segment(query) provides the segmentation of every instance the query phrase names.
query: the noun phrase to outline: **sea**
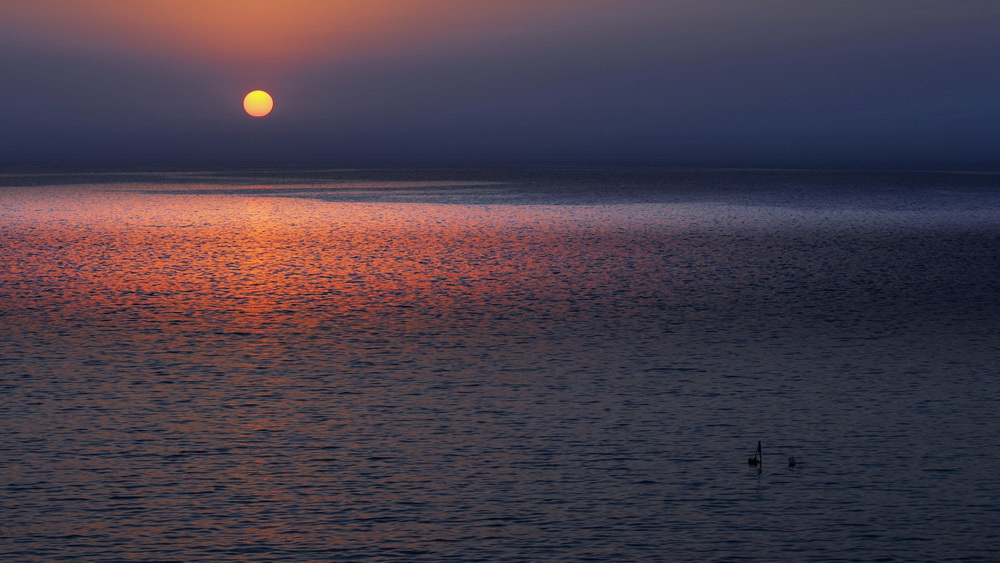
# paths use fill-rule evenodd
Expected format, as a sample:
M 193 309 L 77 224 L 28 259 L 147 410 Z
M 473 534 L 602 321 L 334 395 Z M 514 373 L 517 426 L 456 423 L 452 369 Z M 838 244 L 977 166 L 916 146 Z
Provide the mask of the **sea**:
M 1000 173 L 536 167 L 519 169 L 252 169 L 97 172 L 10 172 L 0 175 L 0 558 L 4 561 L 998 561 L 1000 550 Z

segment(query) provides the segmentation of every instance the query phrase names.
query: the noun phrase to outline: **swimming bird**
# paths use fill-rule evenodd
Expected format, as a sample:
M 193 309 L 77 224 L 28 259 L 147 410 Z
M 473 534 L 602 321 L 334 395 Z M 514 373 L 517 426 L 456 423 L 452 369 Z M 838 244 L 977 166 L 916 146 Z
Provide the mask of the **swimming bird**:
M 788 466 L 791 467 L 795 467 L 797 463 L 795 458 L 794 456 L 790 456 L 789 458 L 788 456 Z
M 756 452 L 754 457 L 748 459 L 748 465 L 755 466 L 762 463 L 762 450 L 761 443 L 762 442 L 758 441 Z

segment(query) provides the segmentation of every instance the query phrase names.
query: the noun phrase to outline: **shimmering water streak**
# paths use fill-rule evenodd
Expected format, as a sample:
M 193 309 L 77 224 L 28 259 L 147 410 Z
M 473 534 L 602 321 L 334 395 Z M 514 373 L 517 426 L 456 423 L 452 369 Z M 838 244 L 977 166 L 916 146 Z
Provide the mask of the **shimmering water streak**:
M 4 515 L 0 553 L 7 559 L 405 559 L 758 558 L 987 557 L 997 550 L 997 433 L 998 223 L 994 212 L 963 199 L 915 198 L 902 207 L 865 207 L 831 196 L 816 206 L 774 206 L 776 188 L 756 207 L 752 191 L 713 201 L 664 202 L 661 186 L 646 186 L 649 203 L 635 205 L 571 181 L 542 196 L 546 205 L 500 205 L 527 195 L 500 185 L 442 184 L 433 195 L 451 203 L 435 204 L 421 185 L 382 183 L 370 186 L 109 185 L 7 188 L 0 192 L 0 272 Z M 746 459 L 759 439 L 766 443 L 763 472 L 748 471 Z M 423 203 L 365 202 L 386 192 Z M 768 463 L 793 454 L 799 464 Z

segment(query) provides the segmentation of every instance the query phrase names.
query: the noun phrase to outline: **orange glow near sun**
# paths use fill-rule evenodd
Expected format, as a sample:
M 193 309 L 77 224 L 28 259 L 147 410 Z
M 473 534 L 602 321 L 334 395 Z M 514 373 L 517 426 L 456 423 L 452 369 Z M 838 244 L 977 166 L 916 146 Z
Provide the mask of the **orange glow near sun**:
M 527 21 L 563 20 L 570 4 L 576 12 L 585 0 L 565 0 L 558 2 L 469 2 L 465 0 L 368 0 L 361 2 L 322 0 L 205 0 L 193 1 L 171 0 L 33 0 L 29 2 L 1 2 L 0 37 L 9 26 L 51 36 L 75 48 L 94 46 L 119 52 L 152 54 L 159 57 L 193 60 L 214 65 L 225 65 L 231 71 L 253 71 L 259 77 L 264 69 L 278 73 L 320 60 L 328 63 L 378 53 L 411 52 L 415 45 L 453 44 L 459 37 L 479 38 L 493 29 L 520 27 Z
M 262 90 L 255 90 L 248 93 L 244 98 L 243 105 L 246 112 L 253 117 L 263 117 L 269 114 L 273 108 L 273 99 L 268 93 Z

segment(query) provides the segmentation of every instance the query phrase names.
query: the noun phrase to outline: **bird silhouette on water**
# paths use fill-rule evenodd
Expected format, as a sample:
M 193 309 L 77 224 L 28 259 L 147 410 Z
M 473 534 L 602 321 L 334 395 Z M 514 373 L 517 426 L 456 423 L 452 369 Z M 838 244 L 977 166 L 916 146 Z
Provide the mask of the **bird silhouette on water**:
M 758 441 L 756 451 L 754 457 L 748 458 L 748 466 L 759 466 L 762 462 L 762 450 L 761 441 Z

